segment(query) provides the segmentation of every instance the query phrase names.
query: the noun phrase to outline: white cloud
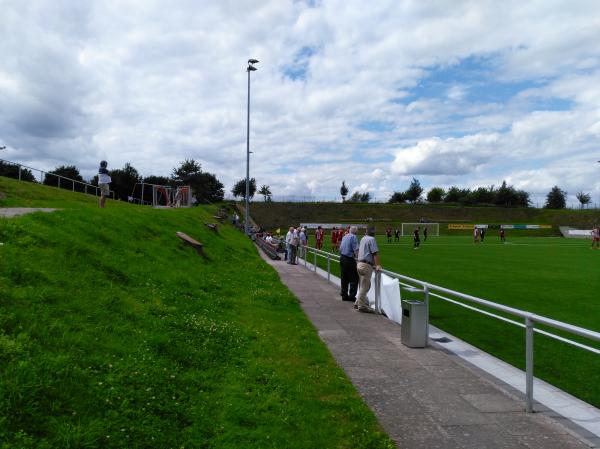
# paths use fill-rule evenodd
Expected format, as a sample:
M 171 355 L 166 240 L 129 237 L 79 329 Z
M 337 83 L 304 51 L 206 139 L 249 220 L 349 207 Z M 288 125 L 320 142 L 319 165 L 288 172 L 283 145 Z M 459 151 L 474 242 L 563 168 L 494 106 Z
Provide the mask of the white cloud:
M 220 2 L 112 0 L 83 2 L 37 0 L 25 3 L 3 1 L 2 68 L 0 72 L 0 144 L 9 146 L 3 156 L 46 169 L 73 163 L 91 177 L 99 159 L 108 159 L 114 168 L 130 162 L 143 174 L 167 174 L 184 158 L 195 158 L 229 187 L 245 175 L 247 59 L 253 56 L 261 61 L 252 75 L 251 169 L 259 184 L 269 184 L 274 193 L 338 197 L 343 178 L 355 188 L 384 195 L 406 187 L 412 176 L 421 176 L 424 188 L 436 182 L 497 184 L 507 177 L 525 185 L 528 179 L 540 179 L 531 189 L 545 190 L 553 182 L 572 183 L 565 177 L 578 176 L 583 189 L 598 177 L 587 171 L 567 170 L 564 160 L 575 155 L 591 157 L 600 139 L 600 61 L 596 47 L 600 37 L 600 3 L 580 0 L 568 3 L 528 2 L 385 1 L 368 4 L 338 0 L 319 2 L 312 6 L 299 2 L 225 0 Z M 495 99 L 468 77 L 443 79 L 439 92 L 421 93 L 437 68 L 456 69 L 467 58 L 485 61 L 489 83 L 522 82 L 513 95 Z M 295 78 L 285 71 L 291 67 L 302 72 Z M 558 108 L 551 103 L 558 99 L 566 103 Z M 376 124 L 366 130 L 364 123 Z

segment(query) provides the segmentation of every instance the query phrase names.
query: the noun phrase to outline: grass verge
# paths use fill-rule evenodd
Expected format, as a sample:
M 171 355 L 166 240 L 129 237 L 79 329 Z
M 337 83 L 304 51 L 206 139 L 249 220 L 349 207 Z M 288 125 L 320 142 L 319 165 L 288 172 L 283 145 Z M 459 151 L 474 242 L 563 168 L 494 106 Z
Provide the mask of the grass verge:
M 105 210 L 98 209 L 95 198 L 0 177 L 1 206 L 61 207 L 60 211 L 49 214 L 33 214 L 11 219 L 0 219 L 0 257 L 0 448 L 136 448 L 159 447 L 228 448 L 310 448 L 388 448 L 393 446 L 340 368 L 335 363 L 302 311 L 295 297 L 281 284 L 275 272 L 262 261 L 249 241 L 229 226 L 221 226 L 218 236 L 202 224 L 211 220 L 215 209 L 156 210 L 109 201 Z M 203 259 L 174 236 L 180 230 L 204 243 L 207 259 Z

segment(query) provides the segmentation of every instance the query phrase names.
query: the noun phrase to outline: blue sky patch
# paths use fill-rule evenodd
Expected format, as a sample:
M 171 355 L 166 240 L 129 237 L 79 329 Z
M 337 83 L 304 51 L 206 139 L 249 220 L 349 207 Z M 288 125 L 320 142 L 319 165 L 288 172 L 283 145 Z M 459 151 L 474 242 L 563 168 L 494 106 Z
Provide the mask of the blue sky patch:
M 316 49 L 308 46 L 304 46 L 294 56 L 294 60 L 292 64 L 284 66 L 283 69 L 284 76 L 294 81 L 299 80 L 306 80 L 307 71 L 309 66 L 310 58 L 316 53 Z
M 395 126 L 392 122 L 374 121 L 364 121 L 359 123 L 358 127 L 364 130 L 374 132 L 385 132 L 392 131 Z

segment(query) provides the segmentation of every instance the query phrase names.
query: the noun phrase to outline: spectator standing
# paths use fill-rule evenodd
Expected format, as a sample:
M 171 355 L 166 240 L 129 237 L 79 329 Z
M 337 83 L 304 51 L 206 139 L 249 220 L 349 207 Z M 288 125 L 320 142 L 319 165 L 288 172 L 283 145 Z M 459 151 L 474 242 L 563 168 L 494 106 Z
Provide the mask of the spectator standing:
M 290 249 L 291 253 L 290 260 L 291 260 L 290 264 L 297 265 L 297 255 L 299 244 L 299 230 L 295 228 L 292 227 L 292 233 Z
M 294 228 L 290 227 L 287 233 L 285 238 L 286 250 L 286 260 L 288 264 L 292 264 L 291 257 L 291 247 Z
M 357 269 L 359 277 L 359 283 L 360 289 L 355 306 L 359 312 L 368 313 L 374 313 L 373 309 L 368 305 L 367 298 L 367 294 L 370 289 L 373 270 L 380 271 L 381 267 L 378 247 L 375 238 L 375 226 L 369 225 L 365 236 L 363 236 L 359 244 Z
M 413 249 L 418 249 L 420 245 L 420 228 L 419 226 L 415 228 L 413 232 Z
M 104 209 L 105 205 L 106 197 L 110 195 L 109 185 L 112 181 L 107 168 L 107 161 L 100 161 L 100 166 L 98 172 L 98 187 L 100 188 L 100 192 L 99 207 Z
M 299 253 L 301 258 L 305 258 L 306 256 L 306 252 L 307 242 L 308 242 L 305 228 L 301 228 L 299 234 Z
M 341 293 L 342 301 L 351 301 L 356 302 L 356 296 L 359 280 L 358 276 L 356 258 L 358 253 L 359 245 L 356 235 L 357 231 L 357 226 L 351 226 L 348 233 L 341 239 L 340 248 L 341 288 Z

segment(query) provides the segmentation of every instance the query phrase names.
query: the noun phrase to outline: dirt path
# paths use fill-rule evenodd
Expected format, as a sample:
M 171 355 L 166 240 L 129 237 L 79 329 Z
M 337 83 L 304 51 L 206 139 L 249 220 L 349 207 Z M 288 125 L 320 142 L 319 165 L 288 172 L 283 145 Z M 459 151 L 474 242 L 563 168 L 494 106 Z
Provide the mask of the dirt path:
M 17 216 L 35 212 L 52 212 L 58 209 L 53 208 L 32 208 L 15 207 L 11 208 L 0 208 L 0 217 L 11 218 Z

